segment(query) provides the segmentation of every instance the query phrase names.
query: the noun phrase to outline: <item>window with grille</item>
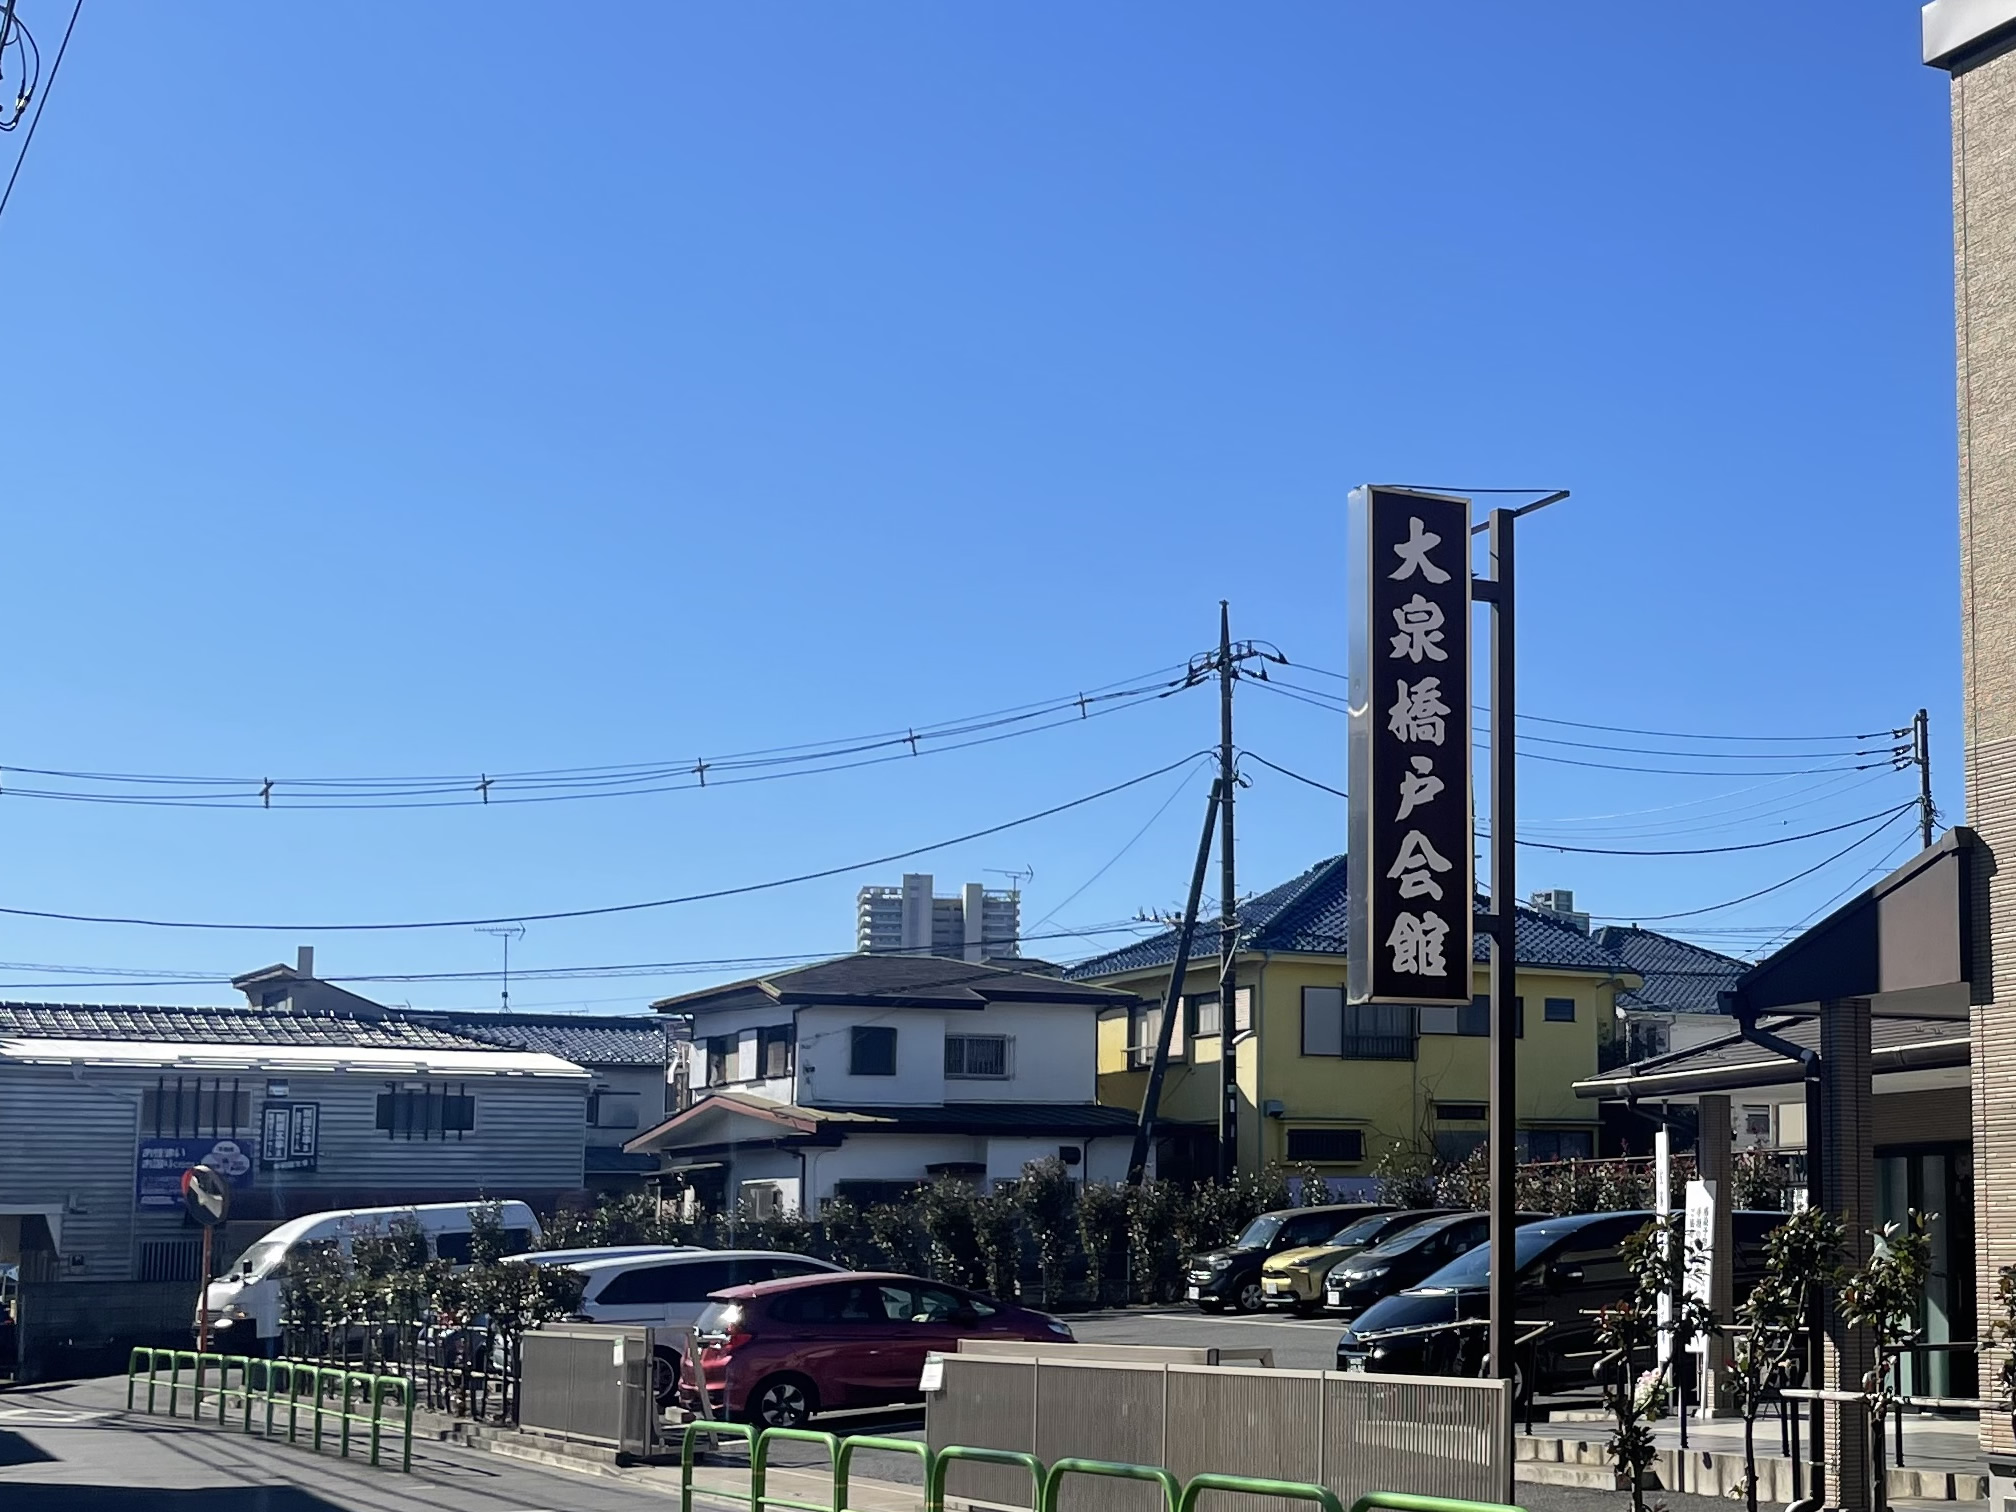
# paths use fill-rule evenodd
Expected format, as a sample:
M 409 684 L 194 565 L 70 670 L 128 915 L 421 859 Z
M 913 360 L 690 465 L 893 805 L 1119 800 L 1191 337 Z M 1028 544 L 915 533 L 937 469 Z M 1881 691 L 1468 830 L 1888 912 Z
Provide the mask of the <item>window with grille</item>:
M 1287 1158 L 1291 1161 L 1307 1161 L 1323 1163 L 1356 1163 L 1364 1160 L 1364 1133 L 1356 1129 L 1328 1128 L 1292 1128 L 1287 1131 Z
M 474 1095 L 442 1087 L 396 1087 L 378 1094 L 376 1100 L 376 1127 L 393 1139 L 422 1140 L 453 1137 L 458 1139 L 474 1127 Z
M 1576 1002 L 1570 998 L 1551 998 L 1544 999 L 1543 1014 L 1545 1022 L 1574 1022 L 1576 1018 Z
M 1000 1079 L 1009 1076 L 1009 1042 L 1006 1036 L 947 1035 L 945 1042 L 944 1074 L 949 1079 Z
M 155 1137 L 211 1133 L 234 1132 L 251 1127 L 251 1091 L 230 1083 L 175 1080 L 143 1090 L 140 1130 Z
M 1460 1122 L 1480 1122 L 1486 1120 L 1489 1108 L 1483 1103 L 1449 1102 L 1436 1101 L 1433 1106 L 1437 1120 Z

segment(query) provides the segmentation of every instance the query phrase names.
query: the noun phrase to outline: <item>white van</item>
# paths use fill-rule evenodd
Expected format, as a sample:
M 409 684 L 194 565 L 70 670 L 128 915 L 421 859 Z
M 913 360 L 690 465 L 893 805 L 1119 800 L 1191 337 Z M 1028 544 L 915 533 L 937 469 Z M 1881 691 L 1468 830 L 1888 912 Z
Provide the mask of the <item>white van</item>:
M 810 1273 L 840 1271 L 845 1268 L 811 1256 L 788 1252 L 690 1249 L 574 1261 L 570 1266 L 587 1278 L 579 1313 L 593 1322 L 638 1325 L 667 1329 L 684 1328 L 697 1320 L 711 1293 L 725 1288 Z M 675 1400 L 680 1356 L 671 1341 L 661 1341 L 653 1359 L 653 1384 L 661 1404 Z
M 445 1203 L 333 1211 L 306 1215 L 280 1224 L 249 1246 L 228 1275 L 207 1285 L 202 1303 L 212 1330 L 223 1334 L 231 1352 L 250 1352 L 279 1337 L 282 1294 L 290 1260 L 316 1249 L 330 1249 L 348 1264 L 354 1239 L 383 1235 L 403 1220 L 415 1222 L 427 1241 L 430 1255 L 459 1265 L 470 1262 L 475 1212 L 493 1209 L 503 1227 L 506 1253 L 521 1253 L 535 1249 L 542 1235 L 538 1220 L 528 1205 L 519 1201 Z

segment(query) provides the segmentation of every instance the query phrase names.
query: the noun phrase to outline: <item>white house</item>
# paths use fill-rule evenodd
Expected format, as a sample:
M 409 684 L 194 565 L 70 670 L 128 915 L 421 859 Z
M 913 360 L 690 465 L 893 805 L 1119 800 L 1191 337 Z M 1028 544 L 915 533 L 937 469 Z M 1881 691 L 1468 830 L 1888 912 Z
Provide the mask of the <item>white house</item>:
M 858 954 L 661 1001 L 654 1008 L 690 1019 L 692 1104 L 628 1144 L 627 1150 L 657 1154 L 663 1171 L 714 1204 L 741 1198 L 795 1209 L 838 1196 L 884 1201 L 938 1175 L 958 1175 L 982 1185 L 1019 1175 L 1030 1161 L 1058 1157 L 1080 1180 L 1124 1178 L 1136 1116 L 1097 1104 L 1097 1023 L 1100 1011 L 1132 1005 L 1132 994 L 1041 975 L 941 958 Z

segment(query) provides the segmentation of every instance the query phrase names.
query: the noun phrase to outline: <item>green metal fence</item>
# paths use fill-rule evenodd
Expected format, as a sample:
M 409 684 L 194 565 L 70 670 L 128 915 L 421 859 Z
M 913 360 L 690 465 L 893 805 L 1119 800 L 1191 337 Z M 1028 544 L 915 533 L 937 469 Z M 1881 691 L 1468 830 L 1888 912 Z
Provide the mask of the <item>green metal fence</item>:
M 757 1430 L 746 1424 L 704 1420 L 680 1426 L 680 1512 L 693 1512 L 695 1494 L 748 1506 L 750 1512 L 849 1512 L 849 1474 L 851 1458 L 860 1451 L 883 1451 L 917 1455 L 923 1472 L 920 1494 L 922 1512 L 945 1512 L 947 1475 L 957 1463 L 980 1464 L 1020 1469 L 1030 1476 L 1033 1512 L 1058 1512 L 1062 1484 L 1073 1476 L 1153 1482 L 1162 1491 L 1162 1512 L 1199 1512 L 1199 1500 L 1209 1493 L 1272 1497 L 1312 1503 L 1317 1512 L 1345 1512 L 1339 1497 L 1325 1487 L 1307 1483 L 1202 1473 L 1185 1484 L 1165 1468 L 1070 1458 L 1046 1467 L 1030 1453 L 947 1445 L 935 1452 L 921 1442 L 790 1429 Z M 823 1501 L 777 1495 L 769 1488 L 774 1448 L 787 1443 L 817 1445 L 831 1463 L 829 1497 Z M 748 1488 L 695 1485 L 698 1440 L 710 1436 L 745 1444 L 749 1455 Z M 1356 1500 L 1349 1512 L 1523 1512 L 1508 1505 L 1397 1493 L 1375 1493 Z
M 179 1417 L 186 1396 L 191 1421 L 203 1421 L 209 1404 L 219 1426 L 228 1422 L 235 1402 L 241 1431 L 274 1437 L 278 1415 L 283 1413 L 287 1441 L 299 1442 L 305 1426 L 313 1450 L 322 1451 L 326 1431 L 332 1429 L 340 1455 L 350 1456 L 353 1429 L 367 1434 L 369 1463 L 380 1464 L 384 1428 L 396 1427 L 401 1435 L 399 1468 L 411 1471 L 414 1392 L 409 1379 L 306 1362 L 136 1347 L 129 1356 L 127 1408 L 133 1410 L 144 1385 L 146 1412 L 159 1412 L 164 1389 L 167 1415 Z

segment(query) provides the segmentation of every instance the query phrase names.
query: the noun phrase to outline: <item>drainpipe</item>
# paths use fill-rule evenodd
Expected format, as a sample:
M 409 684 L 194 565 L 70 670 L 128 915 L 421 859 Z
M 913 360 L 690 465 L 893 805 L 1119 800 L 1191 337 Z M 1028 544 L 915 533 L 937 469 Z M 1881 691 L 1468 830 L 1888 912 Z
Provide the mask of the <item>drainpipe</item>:
M 1818 1144 L 1821 1132 L 1821 1056 L 1816 1049 L 1801 1046 L 1757 1025 L 1757 1010 L 1732 990 L 1720 993 L 1721 1008 L 1736 1019 L 1741 1038 L 1774 1054 L 1800 1062 L 1805 1095 L 1807 1191 L 1808 1206 L 1816 1209 L 1824 1205 Z M 1810 1303 L 1809 1326 L 1808 1386 L 1818 1387 L 1824 1378 L 1824 1299 L 1817 1290 Z M 1810 1404 L 1809 1460 L 1815 1480 L 1824 1475 L 1824 1425 L 1819 1401 Z M 1808 1498 L 1817 1506 L 1818 1498 Z

